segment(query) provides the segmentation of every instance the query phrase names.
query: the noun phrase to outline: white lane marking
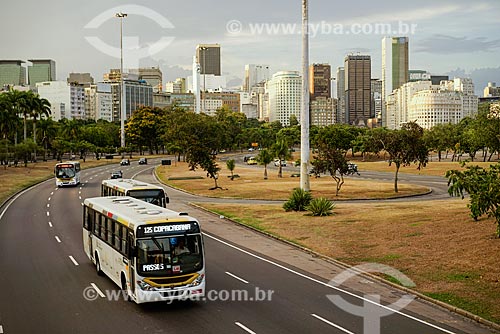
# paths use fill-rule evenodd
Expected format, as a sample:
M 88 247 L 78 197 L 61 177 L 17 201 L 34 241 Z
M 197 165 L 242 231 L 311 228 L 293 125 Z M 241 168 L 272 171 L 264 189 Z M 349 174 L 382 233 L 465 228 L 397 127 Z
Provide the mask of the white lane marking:
M 56 241 L 59 243 L 61 243 L 61 241 L 59 237 L 57 236 L 55 236 Z
M 99 295 L 102 298 L 106 297 L 105 296 L 103 292 L 97 287 L 97 285 L 91 282 L 90 284 L 95 290 Z
M 54 195 L 54 192 L 51 192 L 50 194 L 51 196 Z
M 49 196 L 48 201 L 51 201 L 51 197 L 50 198 Z
M 82 198 L 80 195 L 79 197 L 80 201 Z
M 50 228 L 51 227 L 52 229 L 53 226 L 51 222 L 49 220 L 48 224 Z
M 360 296 L 348 291 L 321 281 L 286 267 L 277 263 L 254 254 L 224 241 L 206 233 L 207 232 L 203 232 L 203 236 L 204 235 L 216 241 L 250 256 L 275 266 L 291 273 L 306 279 L 324 286 L 335 290 L 364 301 L 385 309 L 426 325 L 432 327 L 441 331 L 445 333 L 452 334 L 457 334 L 450 331 L 415 317 L 404 313 L 400 311 L 392 309 L 391 308 L 377 303 L 373 301 Z
M 50 206 L 50 204 L 47 204 L 47 208 L 51 207 Z
M 2 324 L 1 326 L 0 324 L 0 334 L 3 334 L 4 333 L 3 328 Z
M 69 256 L 70 260 L 74 263 L 75 266 L 78 266 L 79 265 L 77 261 L 72 257 L 74 256 Z
M 310 315 L 321 321 L 327 324 L 340 330 L 345 333 L 351 334 L 355 334 L 354 333 L 338 325 L 334 324 L 334 323 L 327 320 L 315 314 L 312 314 Z
M 50 216 L 50 212 L 47 211 L 47 216 Z
M 250 283 L 249 282 L 229 272 L 224 272 L 228 275 L 246 284 Z
M 236 325 L 247 332 L 248 333 L 252 334 L 256 334 L 255 332 L 249 329 L 249 328 L 238 322 L 235 322 L 235 326 Z

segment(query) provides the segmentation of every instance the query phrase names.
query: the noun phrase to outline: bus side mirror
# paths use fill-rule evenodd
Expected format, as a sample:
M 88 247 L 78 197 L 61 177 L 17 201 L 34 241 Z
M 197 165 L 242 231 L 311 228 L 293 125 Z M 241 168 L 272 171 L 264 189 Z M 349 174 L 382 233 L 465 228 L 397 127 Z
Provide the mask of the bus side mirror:
M 169 204 L 169 197 L 167 196 L 165 196 L 165 203 L 168 204 Z

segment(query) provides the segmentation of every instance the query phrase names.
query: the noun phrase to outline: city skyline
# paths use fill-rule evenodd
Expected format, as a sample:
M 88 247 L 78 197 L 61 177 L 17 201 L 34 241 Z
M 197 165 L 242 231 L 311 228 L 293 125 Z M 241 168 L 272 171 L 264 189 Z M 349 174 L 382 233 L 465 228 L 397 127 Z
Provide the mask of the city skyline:
M 131 55 L 135 51 L 124 50 L 125 62 L 136 59 L 140 67 L 159 66 L 164 76 L 164 82 L 191 75 L 192 58 L 196 51 L 196 45 L 216 43 L 221 45 L 222 74 L 228 76 L 228 86 L 243 84 L 245 64 L 270 64 L 271 74 L 283 70 L 300 70 L 300 26 L 301 12 L 300 1 L 293 8 L 288 1 L 283 0 L 272 2 L 254 1 L 251 6 L 217 0 L 201 10 L 202 2 L 193 0 L 180 3 L 136 1 L 134 5 L 123 5 L 120 1 L 114 0 L 103 3 L 91 0 L 80 8 L 60 0 L 53 1 L 50 5 L 29 0 L 19 3 L 10 3 L 2 8 L 0 19 L 3 30 L 8 32 L 0 37 L 1 44 L 0 59 L 55 59 L 57 66 L 57 80 L 65 80 L 70 72 L 88 72 L 100 82 L 104 73 L 119 66 L 119 58 L 107 54 L 91 43 L 88 37 L 96 37 L 111 49 L 119 49 L 119 21 L 111 15 L 103 15 L 112 10 L 131 9 L 123 22 L 125 42 L 142 49 L 154 46 L 156 41 L 164 39 L 160 49 L 148 50 L 151 56 L 141 57 Z M 474 2 L 445 0 L 438 3 L 423 0 L 417 4 L 401 3 L 392 0 L 375 3 L 363 0 L 355 9 L 346 4 L 323 1 L 310 1 L 311 40 L 310 45 L 310 63 L 329 63 L 333 70 L 343 65 L 345 54 L 369 54 L 372 59 L 372 77 L 381 78 L 381 39 L 386 36 L 409 36 L 410 69 L 423 69 L 435 74 L 473 77 L 477 92 L 482 91 L 488 81 L 500 83 L 500 40 L 491 32 L 500 30 L 500 22 L 495 18 L 500 11 L 500 3 L 492 0 Z M 396 33 L 390 34 L 376 33 L 377 24 L 389 25 Z M 20 14 L 28 24 L 18 25 Z M 413 33 L 397 33 L 414 27 Z M 355 27 L 368 33 L 356 33 Z M 98 24 L 88 25 L 100 17 Z

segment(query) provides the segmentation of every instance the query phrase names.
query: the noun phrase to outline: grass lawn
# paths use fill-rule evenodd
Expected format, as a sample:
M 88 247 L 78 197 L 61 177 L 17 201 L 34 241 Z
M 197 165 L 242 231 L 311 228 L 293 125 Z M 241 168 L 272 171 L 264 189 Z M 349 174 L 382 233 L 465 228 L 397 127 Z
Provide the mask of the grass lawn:
M 208 190 L 214 186 L 214 180 L 206 177 L 206 172 L 200 169 L 193 171 L 189 170 L 186 163 L 177 162 L 170 166 L 160 166 L 157 170 L 158 175 L 165 183 L 174 187 L 184 189 L 199 195 L 215 197 L 247 198 L 271 200 L 287 200 L 294 188 L 299 187 L 300 178 L 290 176 L 298 172 L 298 167 L 291 171 L 283 171 L 283 178 L 277 178 L 278 168 L 268 168 L 268 179 L 264 181 L 264 166 L 259 166 L 254 168 L 238 166 L 234 169 L 234 174 L 239 176 L 230 180 L 230 174 L 224 163 L 220 164 L 222 169 L 217 183 L 223 189 Z M 389 198 L 399 196 L 422 194 L 427 192 L 431 189 L 422 186 L 405 184 L 398 184 L 399 191 L 396 195 L 393 190 L 393 182 L 379 182 L 363 180 L 352 178 L 346 178 L 338 197 L 335 196 L 335 181 L 329 176 L 323 176 L 319 178 L 310 178 L 313 197 L 320 196 L 334 200 Z
M 356 204 L 337 202 L 334 215 L 329 217 L 313 217 L 294 212 L 285 212 L 279 204 L 260 205 L 220 204 L 196 203 L 199 205 L 237 221 L 288 240 L 317 252 L 352 265 L 367 262 L 387 264 L 403 272 L 416 283 L 416 290 L 434 298 L 464 309 L 492 321 L 500 323 L 500 268 L 496 257 L 500 252 L 500 239 L 495 238 L 495 225 L 493 220 L 485 218 L 476 223 L 470 218 L 466 200 L 451 199 L 438 201 L 385 203 L 360 202 Z M 169 184 L 200 195 L 284 200 L 288 198 L 293 188 L 298 186 L 300 179 L 291 177 L 286 171 L 282 179 L 277 178 L 277 169 L 268 170 L 269 180 L 263 180 L 263 167 L 253 168 L 237 166 L 234 172 L 240 176 L 233 181 L 228 179 L 229 173 L 222 162 L 219 183 L 225 190 L 207 190 L 214 185 L 214 181 L 206 178 L 204 171 L 189 171 L 183 163 L 177 163 L 171 166 L 157 168 L 159 175 Z M 363 198 L 386 198 L 394 195 L 392 182 L 384 183 L 347 179 L 338 199 Z M 328 176 L 318 179 L 310 178 L 313 197 L 323 196 L 335 200 L 333 180 Z M 461 169 L 460 164 L 448 162 L 432 162 L 420 173 L 428 175 L 444 175 L 447 169 Z M 388 167 L 385 162 L 358 163 L 360 170 L 393 171 L 394 167 Z M 415 193 L 428 190 L 412 185 L 401 185 L 402 193 Z M 205 179 L 166 180 L 170 177 L 193 177 L 194 175 Z M 417 171 L 413 166 L 401 169 L 404 173 Z
M 337 203 L 332 217 L 313 217 L 295 212 L 285 212 L 280 205 L 248 205 L 196 203 L 217 213 L 306 247 L 320 253 L 352 265 L 367 262 L 387 264 L 403 272 L 416 283 L 416 290 L 432 297 L 457 306 L 492 321 L 500 322 L 500 270 L 497 257 L 500 252 L 500 239 L 495 238 L 495 226 L 492 219 L 485 219 L 475 222 L 469 217 L 466 202 L 458 199 L 442 201 L 401 203 Z

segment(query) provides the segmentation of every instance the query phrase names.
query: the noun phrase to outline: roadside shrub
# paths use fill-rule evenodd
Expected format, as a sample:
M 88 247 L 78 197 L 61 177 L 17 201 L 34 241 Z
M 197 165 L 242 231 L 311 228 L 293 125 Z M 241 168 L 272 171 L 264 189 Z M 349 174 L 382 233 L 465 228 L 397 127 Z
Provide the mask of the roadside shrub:
M 321 197 L 320 198 L 316 198 L 312 200 L 306 208 L 306 210 L 311 212 L 312 216 L 328 216 L 332 214 L 333 214 L 333 209 L 335 208 L 335 204 L 331 201 L 325 198 Z
M 284 203 L 283 207 L 287 212 L 290 211 L 305 211 L 307 206 L 308 206 L 312 199 L 312 195 L 309 192 L 299 188 L 296 188 L 293 192 L 291 196 L 288 201 Z

